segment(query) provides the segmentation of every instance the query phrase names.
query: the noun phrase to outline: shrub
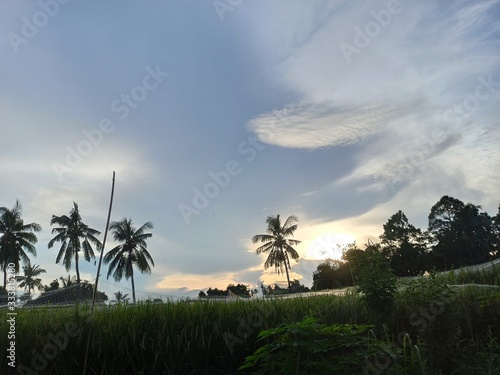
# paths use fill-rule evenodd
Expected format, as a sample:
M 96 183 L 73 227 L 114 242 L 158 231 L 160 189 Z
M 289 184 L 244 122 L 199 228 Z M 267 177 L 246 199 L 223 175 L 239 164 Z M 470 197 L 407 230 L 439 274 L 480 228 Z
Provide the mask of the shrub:
M 387 261 L 380 252 L 378 245 L 369 245 L 363 255 L 358 261 L 355 267 L 354 272 L 357 279 L 357 287 L 363 293 L 363 297 L 367 304 L 368 309 L 375 314 L 375 318 L 378 324 L 384 319 L 392 315 L 394 305 L 395 295 L 397 291 L 396 282 L 396 278 Z
M 245 363 L 238 369 L 241 370 L 258 367 L 256 374 L 295 374 L 314 373 L 323 374 L 330 373 L 355 374 L 362 373 L 370 363 L 370 359 L 374 359 L 382 353 L 394 358 L 399 354 L 399 349 L 391 343 L 377 340 L 371 330 L 374 326 L 364 325 L 336 324 L 329 326 L 318 323 L 314 318 L 310 317 L 298 323 L 282 325 L 280 327 L 261 331 L 258 336 L 260 341 L 268 342 L 256 350 L 253 355 L 247 356 Z

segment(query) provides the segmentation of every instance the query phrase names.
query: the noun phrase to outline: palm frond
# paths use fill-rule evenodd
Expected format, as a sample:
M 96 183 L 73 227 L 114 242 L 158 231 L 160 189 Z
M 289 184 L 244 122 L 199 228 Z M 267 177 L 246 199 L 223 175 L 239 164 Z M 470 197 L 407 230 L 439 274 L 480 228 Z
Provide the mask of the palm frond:
M 152 237 L 152 233 L 145 233 L 145 230 L 154 228 L 152 222 L 147 222 L 138 229 L 135 228 L 131 219 L 123 218 L 122 220 L 112 222 L 109 228 L 115 241 L 122 243 L 112 249 L 103 257 L 106 264 L 110 264 L 108 271 L 108 277 L 112 275 L 116 281 L 120 281 L 124 275 L 126 279 L 133 277 L 133 267 L 135 266 L 142 273 L 151 273 L 151 267 L 154 267 L 154 262 L 152 256 L 147 250 L 147 239 Z
M 265 234 L 256 235 L 252 237 L 252 243 L 266 242 L 255 250 L 257 254 L 264 252 L 269 253 L 264 264 L 265 270 L 273 266 L 278 274 L 283 273 L 283 269 L 287 274 L 288 279 L 288 269 L 290 269 L 290 258 L 297 260 L 299 256 L 298 252 L 292 247 L 299 244 L 302 241 L 288 238 L 287 237 L 293 236 L 298 227 L 298 218 L 293 215 L 289 216 L 282 226 L 279 214 L 275 216 L 271 215 L 266 218 L 267 229 Z

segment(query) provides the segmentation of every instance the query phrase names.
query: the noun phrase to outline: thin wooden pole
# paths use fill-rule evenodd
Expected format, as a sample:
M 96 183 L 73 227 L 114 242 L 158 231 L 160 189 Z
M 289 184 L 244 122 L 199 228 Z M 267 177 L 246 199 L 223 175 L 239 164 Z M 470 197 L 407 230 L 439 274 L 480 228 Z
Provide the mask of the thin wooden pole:
M 115 180 L 115 172 L 113 170 L 111 195 L 108 213 L 106 225 L 100 257 L 98 267 L 93 296 L 90 315 L 89 330 L 88 338 L 86 347 L 84 363 L 83 370 L 83 375 L 87 375 L 87 365 L 88 355 L 92 333 L 93 333 L 93 322 L 95 302 L 97 296 L 98 284 L 103 256 L 106 242 L 112 208 L 114 194 Z

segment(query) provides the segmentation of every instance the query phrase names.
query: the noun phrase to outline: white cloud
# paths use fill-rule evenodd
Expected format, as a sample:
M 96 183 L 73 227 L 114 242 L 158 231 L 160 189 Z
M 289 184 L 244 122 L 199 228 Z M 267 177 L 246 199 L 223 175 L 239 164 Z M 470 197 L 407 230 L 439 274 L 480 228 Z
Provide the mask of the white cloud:
M 306 196 L 310 196 L 315 194 L 319 192 L 315 190 L 316 191 L 311 191 L 304 193 L 302 193 L 298 196 L 301 197 Z
M 300 103 L 285 108 L 279 112 L 266 113 L 252 120 L 248 124 L 249 129 L 258 135 L 260 142 L 277 145 L 283 147 L 312 149 L 342 145 L 349 145 L 361 143 L 383 130 L 385 124 L 394 117 L 395 109 L 383 106 L 371 106 L 363 108 L 337 108 L 329 103 Z

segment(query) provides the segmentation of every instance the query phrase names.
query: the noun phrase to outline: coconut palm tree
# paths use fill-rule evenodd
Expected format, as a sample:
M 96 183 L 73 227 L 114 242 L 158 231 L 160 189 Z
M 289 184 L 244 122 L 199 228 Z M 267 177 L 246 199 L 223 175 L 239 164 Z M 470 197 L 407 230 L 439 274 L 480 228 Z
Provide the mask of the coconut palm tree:
M 298 220 L 296 216 L 292 215 L 288 217 L 282 226 L 279 213 L 277 216 L 268 216 L 266 222 L 268 226 L 265 234 L 260 234 L 253 236 L 252 241 L 254 244 L 260 242 L 265 244 L 256 249 L 256 254 L 264 253 L 268 253 L 267 259 L 264 265 L 265 269 L 274 266 L 275 270 L 278 274 L 282 273 L 284 268 L 287 278 L 289 291 L 291 288 L 291 284 L 289 275 L 290 263 L 290 258 L 297 260 L 299 255 L 292 245 L 298 245 L 301 241 L 287 238 L 293 235 L 298 226 L 297 224 Z
M 41 228 L 40 224 L 35 223 L 25 224 L 22 218 L 22 206 L 19 200 L 17 200 L 12 210 L 5 207 L 0 207 L 0 266 L 4 272 L 4 281 L 3 286 L 6 287 L 6 283 L 7 265 L 12 262 L 15 266 L 15 273 L 19 272 L 20 261 L 29 265 L 30 261 L 28 253 L 36 256 L 36 249 L 34 245 L 37 243 L 37 236 L 32 232 L 39 232 Z
M 136 267 L 142 273 L 151 274 L 151 264 L 154 268 L 154 262 L 147 249 L 146 239 L 152 237 L 152 233 L 145 233 L 146 230 L 154 228 L 152 222 L 147 222 L 138 229 L 135 228 L 131 219 L 124 218 L 120 221 L 115 221 L 110 224 L 110 231 L 112 231 L 114 240 L 122 243 L 109 251 L 104 257 L 105 264 L 110 263 L 107 278 L 113 275 L 115 281 L 120 281 L 124 275 L 127 280 L 131 278 L 133 300 L 134 304 L 136 302 L 133 267 Z
M 62 276 L 58 279 L 62 281 L 62 287 L 64 288 L 72 286 L 77 282 L 77 280 L 76 276 L 71 276 L 68 274 L 66 278 Z
M 16 280 L 21 283 L 18 286 L 28 290 L 28 294 L 31 295 L 31 290 L 35 290 L 36 287 L 39 291 L 43 290 L 44 286 L 41 279 L 36 277 L 43 273 L 47 273 L 45 269 L 41 269 L 38 265 L 28 265 L 23 267 L 24 276 L 16 276 Z
M 73 207 L 68 215 L 57 216 L 53 215 L 50 224 L 61 226 L 52 229 L 52 234 L 57 234 L 48 244 L 48 248 L 52 248 L 55 242 L 61 242 L 61 246 L 55 262 L 58 263 L 62 260 L 67 272 L 70 270 L 72 261 L 74 258 L 77 280 L 77 284 L 80 284 L 79 260 L 79 253 L 82 253 L 84 260 L 89 261 L 95 258 L 94 250 L 91 244 L 93 244 L 99 252 L 102 246 L 100 241 L 96 237 L 100 232 L 87 226 L 82 220 L 77 203 L 73 202 Z
M 116 299 L 113 301 L 110 302 L 115 302 L 118 304 L 126 303 L 129 301 L 128 294 L 125 294 L 120 291 L 114 293 Z

